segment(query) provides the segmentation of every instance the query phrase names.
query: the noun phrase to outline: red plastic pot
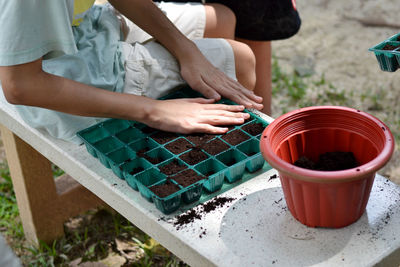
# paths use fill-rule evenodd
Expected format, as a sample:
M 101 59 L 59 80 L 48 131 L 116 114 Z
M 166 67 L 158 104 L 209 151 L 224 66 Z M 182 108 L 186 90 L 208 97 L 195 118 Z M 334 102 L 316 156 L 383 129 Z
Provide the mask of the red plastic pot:
M 295 110 L 283 115 L 275 120 L 264 130 L 260 143 L 260 148 L 264 158 L 270 165 L 278 171 L 287 205 L 293 216 L 303 224 L 313 227 L 326 227 L 337 228 L 346 226 L 358 220 L 364 212 L 367 204 L 375 176 L 376 171 L 383 167 L 389 160 L 394 151 L 394 139 L 388 127 L 378 119 L 367 113 L 346 107 L 332 106 L 316 106 Z M 338 171 L 316 171 L 298 167 L 292 164 L 301 156 L 305 156 L 317 162 L 320 154 L 334 151 L 351 151 L 360 165 L 355 168 Z

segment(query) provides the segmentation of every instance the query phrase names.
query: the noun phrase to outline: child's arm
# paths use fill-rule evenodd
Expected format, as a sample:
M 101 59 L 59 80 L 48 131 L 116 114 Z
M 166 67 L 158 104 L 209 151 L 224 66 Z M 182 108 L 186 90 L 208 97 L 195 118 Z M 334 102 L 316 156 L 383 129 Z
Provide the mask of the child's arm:
M 209 98 L 218 99 L 222 96 L 236 100 L 240 99 L 239 104 L 242 104 L 249 108 L 261 109 L 262 98 L 257 96 L 251 91 L 245 88 L 237 82 L 231 79 L 212 65 L 202 54 L 195 44 L 183 35 L 151 0 L 134 0 L 126 1 L 110 0 L 109 2 L 120 12 L 144 30 L 154 37 L 176 57 L 180 65 L 182 77 L 186 80 L 191 87 Z
M 241 124 L 248 114 L 239 112 L 245 108 L 243 106 L 211 105 L 212 101 L 203 99 L 193 100 L 178 100 L 164 101 L 154 100 L 146 97 L 110 92 L 47 73 L 42 70 L 42 59 L 28 63 L 14 66 L 0 67 L 0 78 L 6 99 L 13 104 L 36 106 L 72 114 L 86 116 L 118 118 L 140 121 L 153 127 L 164 130 L 185 133 L 198 132 L 221 133 L 226 132 L 227 128 L 220 128 L 212 125 Z

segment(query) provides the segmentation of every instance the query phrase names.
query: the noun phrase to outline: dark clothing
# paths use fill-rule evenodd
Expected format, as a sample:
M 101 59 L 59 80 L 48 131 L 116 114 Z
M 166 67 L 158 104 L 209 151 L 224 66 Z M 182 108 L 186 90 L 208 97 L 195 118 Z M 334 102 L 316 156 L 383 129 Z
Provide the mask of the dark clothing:
M 206 3 L 218 3 L 228 6 L 235 14 L 237 19 L 236 32 L 234 36 L 245 39 L 259 41 L 265 41 L 285 39 L 290 37 L 296 34 L 300 28 L 301 24 L 301 20 L 298 12 L 295 7 L 295 0 L 206 0 Z M 163 1 L 176 2 L 188 2 L 190 1 L 178 0 L 165 0 Z M 191 2 L 202 2 L 199 0 L 194 0 Z

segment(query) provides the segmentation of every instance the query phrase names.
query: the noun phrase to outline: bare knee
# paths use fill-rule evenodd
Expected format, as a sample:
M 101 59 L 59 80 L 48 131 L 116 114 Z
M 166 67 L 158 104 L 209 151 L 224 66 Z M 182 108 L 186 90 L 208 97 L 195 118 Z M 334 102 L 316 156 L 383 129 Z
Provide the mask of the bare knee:
M 219 4 L 205 4 L 206 16 L 206 24 L 205 28 L 204 37 L 211 38 L 223 38 L 234 39 L 234 36 L 236 24 L 236 17 L 233 11 L 229 8 L 223 5 Z
M 243 43 L 237 41 L 231 40 L 227 40 L 231 45 L 234 53 L 235 61 L 236 75 L 239 82 L 245 87 L 250 90 L 254 90 L 256 82 L 256 59 L 254 54 L 251 48 L 247 45 Z

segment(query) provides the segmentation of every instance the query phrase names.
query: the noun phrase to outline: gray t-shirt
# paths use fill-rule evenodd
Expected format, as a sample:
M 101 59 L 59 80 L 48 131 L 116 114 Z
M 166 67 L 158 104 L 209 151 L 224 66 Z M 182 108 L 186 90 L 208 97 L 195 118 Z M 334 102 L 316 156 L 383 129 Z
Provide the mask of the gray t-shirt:
M 92 6 L 94 0 L 11 0 L 0 0 L 0 23 L 1 27 L 0 42 L 0 66 L 8 66 L 30 62 L 43 57 L 43 70 L 56 75 L 61 76 L 86 84 L 112 91 L 122 92 L 125 72 L 121 44 L 120 22 L 110 5 Z M 30 126 L 47 131 L 51 136 L 75 142 L 80 142 L 75 133 L 98 122 L 103 118 L 82 117 L 35 107 L 21 106 L 15 106 L 21 116 Z

